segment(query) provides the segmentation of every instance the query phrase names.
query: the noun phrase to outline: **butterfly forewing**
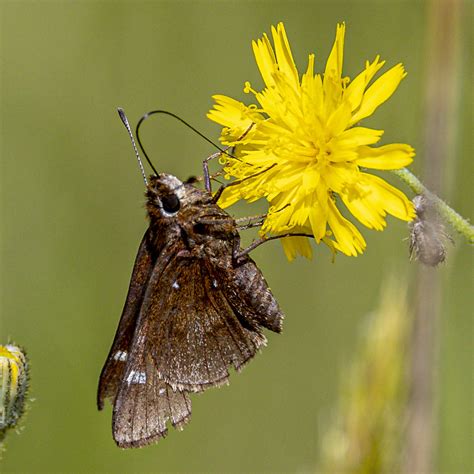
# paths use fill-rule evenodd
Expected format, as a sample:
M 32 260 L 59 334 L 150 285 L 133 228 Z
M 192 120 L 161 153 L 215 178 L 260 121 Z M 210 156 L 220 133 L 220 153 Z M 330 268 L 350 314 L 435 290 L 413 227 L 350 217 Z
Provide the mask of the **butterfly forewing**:
M 99 383 L 98 396 L 97 400 L 99 409 L 103 408 L 104 399 L 108 398 L 113 402 L 117 394 L 122 381 L 126 363 L 129 355 L 137 321 L 145 292 L 147 287 L 147 283 L 153 269 L 153 261 L 150 237 L 150 230 L 147 230 L 140 244 L 134 266 L 125 305 L 122 314 L 109 355 L 102 370 Z

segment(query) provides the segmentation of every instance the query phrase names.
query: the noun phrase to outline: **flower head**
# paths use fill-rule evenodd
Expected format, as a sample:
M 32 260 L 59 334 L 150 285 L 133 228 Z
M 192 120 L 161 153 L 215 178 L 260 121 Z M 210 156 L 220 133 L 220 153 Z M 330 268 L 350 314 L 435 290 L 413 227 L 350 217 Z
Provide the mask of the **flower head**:
M 234 158 L 224 156 L 224 171 L 242 182 L 225 190 L 219 202 L 224 208 L 241 199 L 252 201 L 265 197 L 271 205 L 261 231 L 263 235 L 271 234 L 304 233 L 313 235 L 316 242 L 324 241 L 333 251 L 355 256 L 365 249 L 366 243 L 356 226 L 342 215 L 339 209 L 343 204 L 357 220 L 368 228 L 383 230 L 386 224 L 385 217 L 387 213 L 409 222 L 414 216 L 413 206 L 403 193 L 377 176 L 364 172 L 365 167 L 380 170 L 399 169 L 411 163 L 415 152 L 410 145 L 396 143 L 373 148 L 384 132 L 360 126 L 359 122 L 370 115 L 391 96 L 406 73 L 399 63 L 371 83 L 372 79 L 385 63 L 377 56 L 372 63 L 367 62 L 364 70 L 352 80 L 342 75 L 343 53 L 345 25 L 338 25 L 334 44 L 323 74 L 314 74 L 314 55 L 310 54 L 306 71 L 301 78 L 295 65 L 283 24 L 279 23 L 276 28 L 272 26 L 273 48 L 267 35 L 252 44 L 257 64 L 265 84 L 264 90 L 258 92 L 247 82 L 243 91 L 253 94 L 258 104 L 247 105 L 226 96 L 216 95 L 214 108 L 207 114 L 209 118 L 223 126 L 221 143 L 235 147 Z M 303 236 L 281 239 L 287 256 L 291 261 L 298 253 L 310 257 L 312 252 L 308 239 Z

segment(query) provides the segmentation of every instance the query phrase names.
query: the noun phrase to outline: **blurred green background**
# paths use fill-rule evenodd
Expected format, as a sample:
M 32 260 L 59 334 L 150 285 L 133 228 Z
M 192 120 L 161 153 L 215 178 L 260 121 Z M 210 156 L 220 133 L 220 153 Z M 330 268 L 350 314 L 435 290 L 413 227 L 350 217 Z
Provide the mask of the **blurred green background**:
M 116 106 L 124 107 L 133 125 L 148 109 L 163 108 L 177 113 L 215 140 L 220 129 L 205 118 L 213 94 L 222 93 L 244 100 L 243 83 L 248 79 L 256 88 L 262 85 L 249 44 L 279 21 L 284 21 L 300 73 L 306 68 L 308 53 L 314 52 L 320 72 L 332 45 L 337 21 L 347 22 L 344 73 L 352 77 L 378 53 L 390 66 L 402 61 L 409 73 L 391 100 L 364 124 L 386 130 L 382 143 L 403 142 L 412 144 L 419 153 L 412 169 L 420 173 L 423 161 L 423 120 L 427 58 L 426 51 L 427 3 L 407 1 L 231 2 L 191 1 L 143 2 L 81 1 L 1 1 L 1 292 L 0 336 L 3 344 L 10 338 L 27 349 L 31 362 L 31 404 L 21 435 L 9 434 L 1 472 L 308 472 L 316 468 L 319 439 L 338 393 L 340 369 L 350 361 L 362 318 L 376 305 L 382 279 L 391 269 L 412 282 L 415 264 L 408 261 L 406 224 L 390 218 L 387 232 L 363 231 L 368 243 L 366 254 L 357 258 L 338 256 L 334 265 L 326 248 L 318 247 L 313 261 L 298 260 L 289 265 L 276 241 L 253 252 L 286 315 L 283 335 L 269 335 L 269 346 L 240 374 L 231 376 L 231 385 L 193 397 L 193 419 L 183 432 L 171 431 L 169 437 L 146 449 L 122 451 L 115 446 L 111 434 L 111 408 L 98 413 L 95 403 L 97 381 L 121 313 L 136 250 L 146 225 L 143 203 L 143 183 L 127 136 L 116 113 Z M 472 282 L 472 250 L 459 239 L 447 262 L 438 269 L 443 279 L 439 368 L 439 446 L 436 453 L 439 472 L 465 473 L 472 470 L 473 409 Z M 469 73 L 472 69 L 469 31 L 472 4 L 466 4 L 459 84 L 461 88 L 455 159 L 449 166 L 449 202 L 467 218 L 472 212 L 472 95 Z M 201 161 L 215 150 L 172 119 L 158 118 L 145 123 L 142 136 L 157 168 L 183 178 L 201 173 Z M 236 207 L 235 214 L 254 214 L 258 208 Z

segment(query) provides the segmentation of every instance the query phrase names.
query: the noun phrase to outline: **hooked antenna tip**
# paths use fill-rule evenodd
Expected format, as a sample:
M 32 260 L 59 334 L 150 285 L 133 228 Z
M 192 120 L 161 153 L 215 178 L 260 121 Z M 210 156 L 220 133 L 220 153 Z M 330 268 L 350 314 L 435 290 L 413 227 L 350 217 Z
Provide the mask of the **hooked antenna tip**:
M 125 126 L 129 125 L 128 120 L 126 116 L 123 108 L 119 107 L 118 106 L 117 110 L 120 117 Z

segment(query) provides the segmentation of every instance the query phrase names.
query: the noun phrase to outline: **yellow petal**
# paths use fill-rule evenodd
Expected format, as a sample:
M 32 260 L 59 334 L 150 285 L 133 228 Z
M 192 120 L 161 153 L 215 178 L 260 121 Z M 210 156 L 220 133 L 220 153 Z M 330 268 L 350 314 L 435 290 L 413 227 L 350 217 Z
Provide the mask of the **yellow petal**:
M 296 208 L 293 213 L 290 220 L 290 226 L 301 226 L 305 225 L 308 219 L 308 215 L 310 211 L 310 207 L 308 206 L 304 203 L 300 203 Z
M 340 103 L 343 91 L 343 84 L 341 78 L 342 72 L 344 39 L 345 25 L 340 23 L 337 27 L 336 38 L 331 52 L 328 58 L 326 65 L 323 82 L 324 98 L 324 104 L 323 117 L 327 119 L 329 116 Z
M 318 243 L 326 235 L 327 225 L 327 213 L 324 208 L 319 203 L 315 202 L 309 211 L 308 215 L 312 233 L 315 239 Z
M 362 178 L 372 190 L 371 197 L 371 205 L 377 208 L 385 210 L 388 213 L 402 220 L 411 221 L 415 216 L 413 203 L 399 190 L 382 179 L 371 174 L 361 173 Z
M 368 84 L 381 67 L 385 64 L 385 61 L 378 62 L 381 57 L 377 56 L 372 64 L 366 63 L 366 69 L 354 78 L 344 92 L 344 100 L 350 103 L 351 111 L 355 110 L 359 107 L 363 97 L 364 92 Z
M 287 78 L 294 89 L 299 88 L 299 78 L 297 69 L 295 65 L 283 23 L 279 22 L 276 29 L 272 26 L 272 33 L 275 49 L 276 59 L 277 57 L 278 68 Z
M 227 187 L 223 192 L 219 199 L 218 203 L 221 208 L 225 208 L 230 206 L 234 204 L 241 199 L 241 191 L 236 187 Z
M 308 64 L 306 72 L 303 74 L 301 84 L 303 89 L 307 89 L 307 88 L 311 89 L 311 87 L 309 84 L 314 78 L 314 58 L 315 58 L 314 54 L 310 54 L 308 60 Z
M 360 174 L 358 166 L 352 163 L 344 162 L 346 163 L 331 163 L 327 168 L 326 173 L 321 173 L 328 188 L 340 194 L 347 187 L 358 181 Z
M 333 137 L 338 135 L 342 133 L 347 127 L 351 118 L 351 111 L 348 103 L 343 101 L 340 106 L 336 108 L 329 117 L 326 127 L 326 134 L 327 138 Z
M 343 217 L 332 200 L 330 198 L 329 205 L 330 211 L 328 217 L 328 223 L 333 233 L 337 243 L 337 248 L 346 255 L 352 256 L 356 256 L 364 251 L 366 244 L 362 236 L 356 227 L 349 221 Z
M 336 148 L 336 150 L 330 150 L 330 154 L 328 157 L 331 163 L 346 162 L 348 162 L 353 161 L 357 159 L 359 155 L 358 156 L 357 152 L 352 149 L 340 149 Z
M 370 86 L 365 93 L 359 109 L 352 118 L 351 123 L 352 124 L 356 123 L 362 119 L 369 116 L 384 102 L 394 93 L 400 82 L 406 75 L 402 64 L 398 64 L 385 73 Z
M 335 150 L 340 147 L 341 148 L 356 148 L 360 146 L 365 145 L 373 144 L 379 141 L 384 132 L 383 130 L 378 130 L 362 127 L 354 127 L 344 131 L 337 136 L 331 143 Z
M 310 54 L 309 56 L 307 72 L 303 75 L 301 88 L 302 92 L 301 97 L 302 99 L 303 113 L 307 120 L 312 122 L 316 119 L 319 122 L 323 114 L 323 108 L 324 104 L 323 95 L 323 86 L 321 77 L 318 73 L 315 77 L 313 72 L 314 66 L 314 54 Z
M 307 194 L 312 193 L 316 189 L 319 184 L 320 179 L 320 175 L 319 171 L 316 167 L 312 166 L 307 166 L 305 170 L 302 174 L 301 179 L 302 187 L 305 188 Z
M 415 154 L 414 150 L 410 145 L 394 143 L 375 148 L 367 146 L 362 146 L 358 148 L 359 158 L 355 161 L 359 166 L 375 169 L 383 169 L 387 170 L 398 169 L 408 166 L 413 161 L 413 157 Z
M 380 206 L 376 208 L 373 204 L 369 194 L 369 198 L 365 195 L 358 195 L 355 193 L 349 193 L 340 194 L 342 200 L 352 215 L 364 225 L 369 228 L 377 230 L 383 230 L 386 225 L 386 222 L 384 218 L 386 214 Z
M 344 40 L 345 30 L 345 24 L 343 23 L 337 25 L 335 43 L 334 41 L 333 47 L 327 61 L 324 76 L 324 82 L 326 88 L 326 78 L 333 77 L 340 79 L 342 75 L 343 57 Z
M 264 34 L 262 39 L 256 41 L 252 41 L 252 46 L 256 61 L 261 74 L 264 81 L 267 87 L 272 87 L 274 83 L 273 75 L 276 70 L 276 60 L 275 55 L 270 42 L 266 34 Z
M 213 109 L 208 112 L 207 117 L 212 120 L 230 129 L 231 131 L 230 135 L 235 135 L 236 139 L 249 129 L 252 123 L 263 120 L 263 116 L 245 104 L 229 97 L 221 95 L 212 96 L 216 102 Z
M 297 255 L 302 255 L 308 259 L 312 259 L 312 250 L 310 242 L 308 238 L 304 237 L 288 237 L 280 239 L 286 256 L 289 261 L 293 261 Z
M 398 218 L 405 220 L 411 220 L 413 209 L 412 203 L 408 200 L 402 192 L 390 185 L 380 178 L 366 173 L 360 173 L 360 177 L 358 181 L 340 191 L 340 195 L 344 203 L 352 214 L 363 224 L 369 228 L 379 230 L 383 230 L 386 225 L 385 217 L 387 212 Z
M 279 234 L 286 233 L 291 229 L 289 224 L 293 210 L 291 205 L 285 206 L 278 205 L 274 205 L 274 201 L 271 201 L 272 205 L 273 211 L 269 211 L 266 218 L 261 230 L 265 233 Z

